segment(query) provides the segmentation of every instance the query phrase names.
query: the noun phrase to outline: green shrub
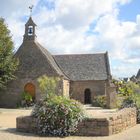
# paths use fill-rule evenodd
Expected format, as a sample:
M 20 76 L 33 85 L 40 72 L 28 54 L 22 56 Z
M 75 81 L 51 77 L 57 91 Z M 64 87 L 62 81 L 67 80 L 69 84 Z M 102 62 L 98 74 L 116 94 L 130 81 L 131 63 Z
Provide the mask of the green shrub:
M 73 133 L 77 130 L 76 128 L 78 124 L 78 122 L 82 120 L 84 117 L 84 112 L 82 107 L 80 103 L 74 100 L 68 99 L 64 97 L 60 96 L 50 96 L 43 100 L 38 102 L 35 106 L 32 112 L 32 116 L 37 118 L 38 125 L 38 129 L 37 132 L 39 135 L 48 136 L 67 136 Z
M 92 103 L 93 105 L 94 106 L 106 108 L 106 102 L 107 104 L 106 97 L 105 95 L 101 95 L 103 96 L 99 96 L 95 97 Z
M 24 107 L 28 107 L 33 105 L 34 103 L 32 96 L 27 92 L 23 92 L 21 96 L 22 96 L 21 106 Z

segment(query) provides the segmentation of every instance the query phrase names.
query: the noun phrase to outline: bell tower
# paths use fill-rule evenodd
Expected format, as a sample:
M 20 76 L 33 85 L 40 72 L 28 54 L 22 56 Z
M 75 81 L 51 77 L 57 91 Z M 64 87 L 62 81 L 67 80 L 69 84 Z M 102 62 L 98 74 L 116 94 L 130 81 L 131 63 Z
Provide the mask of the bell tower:
M 35 30 L 36 25 L 33 21 L 31 16 L 25 25 L 25 28 L 24 41 L 35 41 L 36 37 Z
M 30 8 L 29 6 L 30 12 L 30 16 L 26 24 L 25 23 L 25 28 L 24 41 L 35 41 L 36 37 L 35 30 L 36 25 L 32 19 L 31 15 L 33 6 L 31 6 Z

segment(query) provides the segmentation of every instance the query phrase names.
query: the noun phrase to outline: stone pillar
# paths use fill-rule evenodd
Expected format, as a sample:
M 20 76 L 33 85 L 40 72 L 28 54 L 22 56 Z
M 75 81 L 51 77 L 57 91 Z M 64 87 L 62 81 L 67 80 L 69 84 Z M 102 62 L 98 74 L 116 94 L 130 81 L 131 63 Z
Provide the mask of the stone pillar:
M 110 84 L 107 84 L 106 88 L 106 92 L 107 104 L 107 108 L 112 109 L 117 107 L 117 102 L 116 89 L 115 85 L 112 83 L 108 83 Z

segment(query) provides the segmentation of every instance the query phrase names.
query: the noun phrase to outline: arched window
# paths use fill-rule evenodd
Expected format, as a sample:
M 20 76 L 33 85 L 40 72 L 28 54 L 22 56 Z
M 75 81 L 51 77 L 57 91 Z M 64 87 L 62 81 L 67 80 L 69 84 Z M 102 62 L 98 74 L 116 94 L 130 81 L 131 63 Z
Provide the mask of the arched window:
M 24 88 L 24 91 L 29 93 L 33 98 L 34 100 L 35 98 L 35 85 L 31 83 L 27 83 Z
M 91 104 L 91 93 L 90 89 L 86 88 L 88 89 L 85 89 L 84 96 L 84 100 L 85 104 Z

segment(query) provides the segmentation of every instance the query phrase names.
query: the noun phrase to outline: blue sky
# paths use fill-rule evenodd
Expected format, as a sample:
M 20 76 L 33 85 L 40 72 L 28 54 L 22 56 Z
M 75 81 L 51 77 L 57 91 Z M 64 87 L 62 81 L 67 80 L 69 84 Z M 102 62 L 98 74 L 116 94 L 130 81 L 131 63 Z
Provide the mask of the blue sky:
M 133 0 L 133 1 L 125 5 L 121 6 L 120 6 L 119 10 L 120 8 L 120 12 L 118 18 L 119 16 L 119 19 L 127 21 L 135 21 L 136 19 L 136 15 L 139 14 L 140 14 L 140 1 L 138 0 Z
M 138 0 L 30 0 L 26 1 L 10 0 L 0 0 L 0 16 L 5 18 L 7 24 L 11 32 L 15 46 L 15 50 L 17 50 L 22 42 L 23 37 L 24 33 L 24 26 L 29 17 L 30 13 L 28 7 L 33 4 L 34 6 L 32 16 L 36 24 L 38 25 L 36 33 L 38 42 L 39 42 L 47 49 L 53 54 L 88 53 L 97 53 L 109 51 L 111 70 L 113 76 L 122 77 L 132 76 L 132 75 L 136 74 L 140 66 L 140 7 L 139 9 L 140 1 Z

